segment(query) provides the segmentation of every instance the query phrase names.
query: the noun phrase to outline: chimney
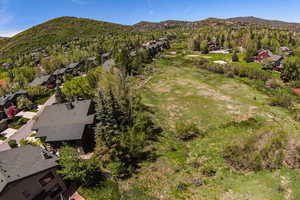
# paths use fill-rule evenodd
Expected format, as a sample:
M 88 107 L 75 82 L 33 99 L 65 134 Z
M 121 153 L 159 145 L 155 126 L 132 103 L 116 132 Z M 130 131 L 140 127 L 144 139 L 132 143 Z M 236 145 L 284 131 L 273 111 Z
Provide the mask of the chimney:
M 72 102 L 68 102 L 67 101 L 66 106 L 68 110 L 72 110 L 74 108 L 74 104 L 73 106 Z

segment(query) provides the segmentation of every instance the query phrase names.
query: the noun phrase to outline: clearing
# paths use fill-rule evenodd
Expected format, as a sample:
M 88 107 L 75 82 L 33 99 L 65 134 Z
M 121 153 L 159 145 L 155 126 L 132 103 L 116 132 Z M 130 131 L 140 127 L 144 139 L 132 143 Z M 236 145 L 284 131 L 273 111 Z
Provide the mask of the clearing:
M 270 199 L 275 200 L 300 198 L 300 172 L 287 168 L 272 171 L 248 172 L 241 172 L 233 169 L 223 156 L 223 151 L 227 146 L 240 141 L 258 130 L 270 127 L 277 129 L 283 128 L 291 134 L 298 138 L 299 123 L 294 120 L 292 114 L 287 109 L 269 106 L 270 97 L 240 79 L 229 78 L 223 75 L 212 73 L 198 68 L 184 59 L 187 55 L 178 55 L 174 57 L 163 58 L 156 60 L 155 71 L 143 92 L 144 103 L 156 111 L 153 117 L 165 131 L 163 135 L 155 145 L 157 156 L 157 160 L 143 163 L 138 173 L 128 180 L 121 182 L 121 188 L 127 190 L 139 188 L 151 199 L 188 199 L 192 200 L 207 199 L 236 200 L 247 199 L 252 200 Z M 174 130 L 177 121 L 193 122 L 206 134 L 204 138 L 197 138 L 188 142 L 184 142 L 176 138 Z

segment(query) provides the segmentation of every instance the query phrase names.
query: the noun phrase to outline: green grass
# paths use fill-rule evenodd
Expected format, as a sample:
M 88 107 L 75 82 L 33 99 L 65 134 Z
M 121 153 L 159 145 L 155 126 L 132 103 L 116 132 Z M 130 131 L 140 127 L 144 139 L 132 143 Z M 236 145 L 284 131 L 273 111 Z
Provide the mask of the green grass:
M 300 199 L 300 191 L 295 185 L 299 185 L 298 178 L 300 173 L 295 170 L 284 168 L 272 171 L 262 171 L 255 173 L 242 172 L 234 170 L 224 158 L 223 152 L 226 147 L 244 140 L 250 135 L 264 128 L 271 127 L 277 130 L 283 128 L 294 136 L 299 138 L 299 123 L 294 121 L 292 114 L 288 109 L 269 106 L 270 97 L 268 92 L 257 90 L 258 86 L 254 80 L 247 80 L 247 84 L 242 78 L 234 79 L 223 76 L 199 69 L 183 59 L 183 55 L 160 59 L 155 62 L 156 70 L 143 92 L 143 102 L 152 107 L 155 112 L 154 119 L 165 131 L 159 142 L 154 145 L 157 150 L 158 158 L 156 162 L 147 162 L 143 163 L 139 172 L 131 179 L 121 182 L 121 188 L 131 188 L 132 181 L 136 185 L 145 187 L 147 194 L 153 197 L 167 199 L 264 199 Z M 175 126 L 177 121 L 196 123 L 198 128 L 205 132 L 205 136 L 197 138 L 187 142 L 176 138 Z M 203 183 L 200 187 L 194 184 L 193 180 L 199 180 Z M 215 60 L 221 57 L 214 57 Z M 285 178 L 288 183 L 284 183 Z M 248 121 L 252 118 L 256 119 Z
M 16 117 L 13 119 L 14 120 L 10 122 L 8 126 L 9 128 L 18 129 L 22 127 L 24 125 L 30 120 L 25 118 L 20 117 Z
M 7 138 L 4 136 L 0 136 L 0 140 L 3 141 L 5 141 Z
M 115 183 L 111 181 L 105 181 L 107 182 L 100 183 L 92 187 L 83 187 L 85 186 L 80 187 L 78 191 L 80 195 L 81 195 L 88 200 L 100 200 L 98 199 L 105 200 L 118 200 L 120 199 L 120 195 L 118 185 Z

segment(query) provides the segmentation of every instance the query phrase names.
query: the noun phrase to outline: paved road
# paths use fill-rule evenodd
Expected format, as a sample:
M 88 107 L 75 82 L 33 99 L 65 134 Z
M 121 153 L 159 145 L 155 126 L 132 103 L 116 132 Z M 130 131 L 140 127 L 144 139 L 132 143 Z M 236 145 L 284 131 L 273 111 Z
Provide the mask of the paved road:
M 31 119 L 14 134 L 10 139 L 15 140 L 18 142 L 22 139 L 27 137 L 31 135 L 32 134 L 32 130 L 31 130 L 35 122 L 35 120 L 33 119 Z M 37 116 L 41 115 L 41 114 L 46 106 L 51 105 L 54 103 L 55 103 L 55 95 L 54 95 L 50 97 L 45 104 L 41 106 L 40 110 L 38 111 Z M 9 150 L 10 148 L 8 144 L 7 145 L 8 139 L 5 143 L 1 144 L 0 145 L 0 151 L 2 151 Z

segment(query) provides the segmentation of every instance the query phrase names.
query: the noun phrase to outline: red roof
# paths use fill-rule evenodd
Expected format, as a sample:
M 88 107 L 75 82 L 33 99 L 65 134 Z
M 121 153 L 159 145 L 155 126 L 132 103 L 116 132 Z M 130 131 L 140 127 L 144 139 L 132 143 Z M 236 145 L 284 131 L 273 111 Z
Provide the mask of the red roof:
M 294 88 L 293 90 L 296 94 L 300 96 L 300 88 Z
M 8 84 L 7 83 L 5 80 L 0 80 L 0 86 L 4 86 Z

